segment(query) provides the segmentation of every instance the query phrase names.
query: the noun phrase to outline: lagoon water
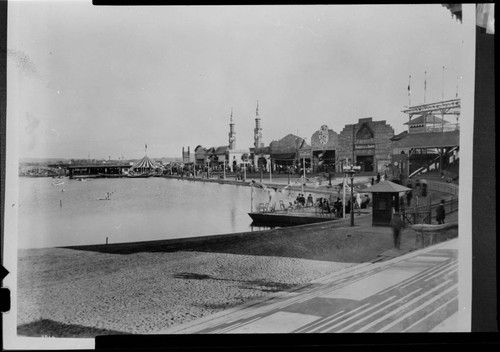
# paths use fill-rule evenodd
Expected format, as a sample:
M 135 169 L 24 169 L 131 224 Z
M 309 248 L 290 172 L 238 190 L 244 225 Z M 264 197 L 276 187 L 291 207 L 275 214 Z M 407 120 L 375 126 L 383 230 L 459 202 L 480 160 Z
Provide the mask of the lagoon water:
M 251 208 L 252 189 L 248 187 L 162 178 L 139 178 L 95 179 L 83 182 L 66 178 L 62 185 L 55 185 L 53 178 L 31 178 L 19 177 L 18 223 L 18 248 L 37 248 L 106 243 L 106 236 L 109 243 L 131 242 L 211 235 L 259 230 L 264 227 L 253 227 L 251 218 L 247 215 Z M 268 194 L 263 189 L 253 188 L 253 206 L 266 201 Z M 105 197 L 106 192 L 111 192 L 111 200 L 98 200 Z

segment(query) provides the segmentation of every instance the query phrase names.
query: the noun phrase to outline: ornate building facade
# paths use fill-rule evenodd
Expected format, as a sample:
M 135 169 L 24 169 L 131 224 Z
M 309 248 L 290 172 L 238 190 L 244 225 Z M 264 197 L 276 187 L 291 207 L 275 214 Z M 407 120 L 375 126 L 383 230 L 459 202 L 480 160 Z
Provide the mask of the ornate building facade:
M 342 168 L 345 163 L 357 165 L 361 167 L 361 172 L 384 172 L 391 162 L 392 151 L 393 152 L 391 139 L 394 135 L 394 129 L 384 121 L 374 121 L 371 117 L 359 119 L 356 124 L 350 124 L 346 125 L 339 135 L 338 142 L 338 147 L 336 153 L 340 162 L 336 166 L 338 172 L 342 172 Z

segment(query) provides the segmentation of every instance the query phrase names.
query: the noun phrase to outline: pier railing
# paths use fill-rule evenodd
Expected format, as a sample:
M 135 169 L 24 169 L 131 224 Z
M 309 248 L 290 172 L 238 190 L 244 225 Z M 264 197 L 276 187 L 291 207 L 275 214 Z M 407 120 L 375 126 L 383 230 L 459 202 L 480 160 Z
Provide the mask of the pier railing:
M 403 221 L 407 224 L 411 225 L 420 224 L 431 224 L 433 217 L 436 213 L 436 210 L 440 203 L 431 204 L 429 199 L 427 203 L 405 208 L 402 209 L 402 213 Z M 444 202 L 445 213 L 448 214 L 458 211 L 458 206 L 459 200 L 458 196 L 450 199 Z
M 427 182 L 427 186 L 429 191 L 435 191 L 443 193 L 445 193 L 458 197 L 459 187 L 457 184 L 441 182 L 432 180 L 426 180 Z

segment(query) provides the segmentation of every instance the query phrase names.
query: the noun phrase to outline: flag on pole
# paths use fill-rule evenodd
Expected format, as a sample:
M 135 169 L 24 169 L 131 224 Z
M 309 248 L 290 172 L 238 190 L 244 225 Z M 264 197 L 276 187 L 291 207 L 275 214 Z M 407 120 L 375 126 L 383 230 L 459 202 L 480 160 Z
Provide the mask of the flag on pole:
M 412 106 L 411 105 L 411 75 L 409 75 L 408 93 L 409 102 L 409 106 L 408 107 Z
M 425 75 L 424 82 L 424 104 L 426 101 L 426 72 L 425 70 L 424 75 Z
M 445 72 L 445 66 L 442 66 L 443 75 L 442 76 L 442 100 L 444 100 L 444 82 L 445 78 L 444 80 Z

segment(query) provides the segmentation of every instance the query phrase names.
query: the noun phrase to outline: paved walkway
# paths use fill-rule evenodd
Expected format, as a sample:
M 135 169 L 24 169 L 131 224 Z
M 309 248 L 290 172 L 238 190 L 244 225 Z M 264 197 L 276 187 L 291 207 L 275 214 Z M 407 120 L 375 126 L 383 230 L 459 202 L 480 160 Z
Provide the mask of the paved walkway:
M 314 281 L 294 291 L 283 292 L 274 296 L 237 307 L 173 328 L 158 332 L 164 334 L 190 334 L 194 333 L 211 334 L 244 333 L 311 333 L 354 332 L 457 332 L 458 320 L 458 239 L 451 240 L 419 250 L 382 262 L 360 264 Z

